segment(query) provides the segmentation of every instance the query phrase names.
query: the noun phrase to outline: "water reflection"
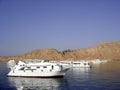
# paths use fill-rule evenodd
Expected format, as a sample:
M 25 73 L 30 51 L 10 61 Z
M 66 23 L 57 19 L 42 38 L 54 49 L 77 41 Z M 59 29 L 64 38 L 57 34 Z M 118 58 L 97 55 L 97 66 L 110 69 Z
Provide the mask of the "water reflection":
M 14 77 L 10 77 L 8 78 L 11 85 L 11 86 L 15 86 L 17 90 L 57 90 L 63 86 L 65 85 L 66 87 L 67 83 L 67 80 L 64 78 L 28 78 Z
M 75 77 L 79 76 L 84 77 L 84 76 L 88 76 L 89 73 L 88 73 L 90 70 L 90 68 L 74 68 L 72 69 L 73 75 L 73 76 L 77 76 Z
M 74 90 L 80 90 L 76 87 L 85 86 L 85 84 L 89 79 L 89 74 L 91 73 L 89 73 L 91 69 L 92 68 L 73 68 L 70 70 L 70 74 L 67 75 L 69 75 L 68 78 L 69 76 L 68 83 L 69 81 L 69 86 L 71 86 L 71 88 L 77 88 Z

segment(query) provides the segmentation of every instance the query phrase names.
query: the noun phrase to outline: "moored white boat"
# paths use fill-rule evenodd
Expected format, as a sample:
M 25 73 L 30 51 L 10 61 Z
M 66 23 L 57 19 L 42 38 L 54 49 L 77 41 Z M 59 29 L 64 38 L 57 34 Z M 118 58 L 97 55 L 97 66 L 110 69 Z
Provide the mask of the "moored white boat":
M 17 77 L 62 77 L 64 76 L 66 72 L 69 68 L 63 68 L 63 66 L 59 64 L 46 62 L 33 62 L 35 63 L 31 62 L 29 63 L 25 63 L 21 61 L 19 61 L 16 65 L 15 62 L 13 60 L 8 62 L 8 66 L 10 66 L 10 70 L 11 69 L 9 73 L 8 72 L 8 76 Z M 10 65 L 13 64 L 15 65 Z
M 69 68 L 73 67 L 72 66 L 72 61 L 61 61 L 58 63 L 64 67 Z
M 105 60 L 95 59 L 91 61 L 93 64 L 97 64 L 106 63 L 110 60 Z
M 91 68 L 92 67 L 89 62 L 85 61 L 73 61 L 72 65 L 73 67 L 84 68 Z
M 100 59 L 97 59 L 90 61 L 94 64 L 100 64 L 101 62 L 101 60 Z

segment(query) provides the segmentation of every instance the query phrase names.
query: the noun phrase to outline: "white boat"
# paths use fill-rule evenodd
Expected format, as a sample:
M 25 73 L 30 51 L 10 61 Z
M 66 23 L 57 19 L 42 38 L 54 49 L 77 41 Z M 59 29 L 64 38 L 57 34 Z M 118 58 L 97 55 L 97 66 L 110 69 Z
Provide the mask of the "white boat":
M 73 61 L 72 65 L 73 67 L 84 68 L 91 68 L 91 66 L 89 62 L 85 61 Z
M 100 59 L 97 59 L 90 61 L 94 64 L 100 64 L 101 62 L 101 60 Z
M 95 59 L 91 61 L 93 64 L 97 64 L 106 63 L 110 60 L 105 60 Z
M 61 61 L 58 63 L 64 67 L 69 68 L 73 67 L 72 66 L 72 61 Z
M 111 60 L 101 60 L 102 63 L 106 63 L 110 61 Z
M 62 65 L 54 63 L 44 62 L 32 62 L 26 63 L 22 61 L 19 61 L 16 65 L 16 62 L 12 60 L 13 61 L 9 61 L 8 64 L 9 68 L 11 69 L 9 73 L 8 72 L 8 76 L 15 77 L 63 77 L 65 74 L 68 69 L 69 71 L 69 68 L 64 68 Z

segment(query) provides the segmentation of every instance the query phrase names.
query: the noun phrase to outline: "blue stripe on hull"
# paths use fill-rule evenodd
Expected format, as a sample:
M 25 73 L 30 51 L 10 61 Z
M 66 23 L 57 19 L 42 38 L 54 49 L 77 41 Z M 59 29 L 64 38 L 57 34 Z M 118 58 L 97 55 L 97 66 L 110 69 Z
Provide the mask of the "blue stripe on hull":
M 32 78 L 63 78 L 64 76 L 65 75 L 61 75 L 57 76 L 7 76 L 10 77 L 19 77 Z

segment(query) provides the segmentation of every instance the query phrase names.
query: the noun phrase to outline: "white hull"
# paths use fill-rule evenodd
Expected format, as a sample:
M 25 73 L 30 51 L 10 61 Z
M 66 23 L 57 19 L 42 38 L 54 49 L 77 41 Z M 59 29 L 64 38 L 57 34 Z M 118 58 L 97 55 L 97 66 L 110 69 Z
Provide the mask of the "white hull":
M 63 77 L 64 76 L 66 72 L 69 68 L 64 68 L 62 65 L 50 63 L 31 63 L 27 64 L 21 61 L 19 61 L 18 64 L 17 64 L 13 67 L 11 67 L 11 70 L 8 74 L 8 76 L 15 77 Z
M 72 65 L 73 67 L 78 68 L 91 68 L 91 66 L 88 62 L 84 61 L 74 61 Z
M 106 63 L 110 60 L 104 60 L 97 59 L 90 61 L 94 64 L 97 64 Z
M 65 69 L 61 71 L 51 71 L 53 70 L 47 71 L 43 71 L 39 70 L 33 71 L 35 70 L 31 71 L 32 70 L 28 71 L 10 71 L 8 74 L 8 76 L 11 76 L 18 77 L 16 76 L 21 77 L 61 77 L 65 75 L 65 72 L 69 69 Z

